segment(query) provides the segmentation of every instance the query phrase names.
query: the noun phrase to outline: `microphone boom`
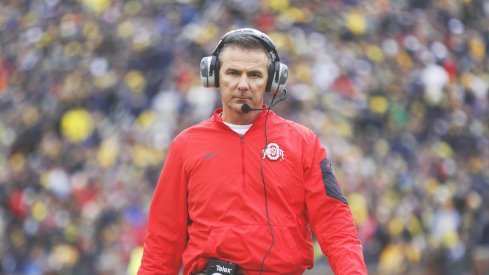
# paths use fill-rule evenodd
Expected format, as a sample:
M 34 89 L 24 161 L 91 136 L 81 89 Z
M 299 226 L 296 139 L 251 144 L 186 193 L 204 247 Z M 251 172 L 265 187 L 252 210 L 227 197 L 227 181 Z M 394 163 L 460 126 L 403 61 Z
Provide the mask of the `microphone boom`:
M 277 104 L 282 101 L 286 99 L 287 94 L 287 90 L 284 89 L 284 90 L 281 97 L 278 101 L 275 102 L 274 103 L 272 99 L 272 103 L 269 107 L 265 108 L 253 108 L 248 104 L 246 104 L 246 103 L 241 106 L 241 109 L 243 113 L 247 113 L 251 111 L 260 111 L 270 109 Z

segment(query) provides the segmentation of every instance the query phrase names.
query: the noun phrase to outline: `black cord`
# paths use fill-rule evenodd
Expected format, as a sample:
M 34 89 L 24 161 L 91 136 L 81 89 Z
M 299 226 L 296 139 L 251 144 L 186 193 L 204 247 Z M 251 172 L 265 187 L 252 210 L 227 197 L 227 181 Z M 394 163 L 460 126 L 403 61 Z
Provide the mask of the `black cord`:
M 266 127 L 268 116 L 270 111 L 271 106 L 272 107 L 277 94 L 274 94 L 271 101 L 270 106 L 269 108 L 267 108 L 264 125 L 265 144 L 265 148 L 263 150 L 260 165 L 260 172 L 261 174 L 264 191 L 264 195 L 266 215 L 271 235 L 271 243 L 269 248 L 263 258 L 261 263 L 260 268 L 259 274 L 261 275 L 263 270 L 264 264 L 265 261 L 274 246 L 275 240 L 273 229 L 270 218 L 268 205 L 267 192 L 264 174 L 263 171 L 264 158 L 264 154 L 265 154 L 268 146 L 267 127 Z

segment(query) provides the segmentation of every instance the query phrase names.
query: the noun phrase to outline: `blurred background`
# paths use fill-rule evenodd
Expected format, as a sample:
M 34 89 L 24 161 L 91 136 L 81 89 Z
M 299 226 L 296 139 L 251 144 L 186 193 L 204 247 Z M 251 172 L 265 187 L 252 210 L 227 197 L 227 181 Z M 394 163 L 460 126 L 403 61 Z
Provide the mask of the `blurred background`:
M 274 107 L 277 113 L 310 127 L 319 135 L 335 164 L 335 172 L 350 203 L 364 248 L 365 259 L 371 274 L 489 274 L 489 0 L 266 0 L 262 1 L 150 0 L 0 0 L 0 274 L 134 274 L 139 265 L 149 203 L 170 141 L 183 129 L 207 118 L 220 103 L 217 90 L 201 88 L 198 69 L 201 58 L 210 55 L 220 37 L 235 27 L 255 27 L 268 34 L 275 41 L 282 61 L 289 65 L 288 100 Z M 317 249 L 315 269 L 307 274 L 331 274 L 327 261 Z

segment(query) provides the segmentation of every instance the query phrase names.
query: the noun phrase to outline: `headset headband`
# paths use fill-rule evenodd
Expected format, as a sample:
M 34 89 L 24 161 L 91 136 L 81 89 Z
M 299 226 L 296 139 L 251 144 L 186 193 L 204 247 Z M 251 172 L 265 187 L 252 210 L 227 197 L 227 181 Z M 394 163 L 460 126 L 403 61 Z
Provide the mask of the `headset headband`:
M 242 34 L 249 35 L 258 39 L 262 43 L 265 48 L 273 57 L 273 61 L 280 61 L 280 58 L 276 49 L 275 45 L 271 39 L 265 34 L 257 30 L 250 28 L 244 28 L 242 29 L 234 30 L 227 33 L 223 36 L 214 50 L 212 54 L 213 55 L 217 56 L 225 45 L 226 45 L 228 40 L 233 36 Z

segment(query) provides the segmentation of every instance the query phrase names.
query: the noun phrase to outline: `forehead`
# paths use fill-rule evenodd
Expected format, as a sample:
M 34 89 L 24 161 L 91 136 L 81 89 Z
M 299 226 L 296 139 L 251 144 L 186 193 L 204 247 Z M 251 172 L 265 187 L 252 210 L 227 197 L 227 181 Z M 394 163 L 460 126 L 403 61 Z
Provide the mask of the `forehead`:
M 264 66 L 265 70 L 268 66 L 269 56 L 263 48 L 251 49 L 246 49 L 236 46 L 232 45 L 226 47 L 221 51 L 219 59 L 220 59 L 221 67 L 235 65 Z

